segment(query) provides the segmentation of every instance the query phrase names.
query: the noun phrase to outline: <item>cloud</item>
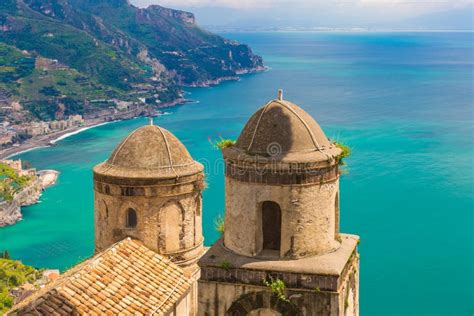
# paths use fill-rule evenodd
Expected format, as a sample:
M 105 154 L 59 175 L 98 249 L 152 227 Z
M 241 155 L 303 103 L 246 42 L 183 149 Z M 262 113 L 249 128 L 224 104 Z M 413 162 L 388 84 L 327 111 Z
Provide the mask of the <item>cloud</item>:
M 432 13 L 454 10 L 472 10 L 474 0 L 130 0 L 133 4 L 143 7 L 153 4 L 195 12 L 200 22 L 205 25 L 224 25 L 238 21 L 244 21 L 254 23 L 261 21 L 273 21 L 268 23 L 273 24 L 284 23 L 295 26 L 314 26 L 353 25 L 368 26 L 388 22 L 401 21 Z
M 286 5 L 291 7 L 310 8 L 326 7 L 327 5 L 351 7 L 358 7 L 375 8 L 379 7 L 392 8 L 423 8 L 427 11 L 448 9 L 463 6 L 474 3 L 474 0 L 132 0 L 132 2 L 140 6 L 146 6 L 152 4 L 157 4 L 170 7 L 216 7 L 225 8 L 246 9 L 273 8 Z
M 132 0 L 132 2 L 140 6 L 146 6 L 152 4 L 158 4 L 163 6 L 172 7 L 216 7 L 223 8 L 246 9 L 259 8 L 270 7 L 273 5 L 278 5 L 282 2 L 286 2 L 287 1 L 273 0 L 260 0 L 258 1 L 252 0 L 190 0 Z

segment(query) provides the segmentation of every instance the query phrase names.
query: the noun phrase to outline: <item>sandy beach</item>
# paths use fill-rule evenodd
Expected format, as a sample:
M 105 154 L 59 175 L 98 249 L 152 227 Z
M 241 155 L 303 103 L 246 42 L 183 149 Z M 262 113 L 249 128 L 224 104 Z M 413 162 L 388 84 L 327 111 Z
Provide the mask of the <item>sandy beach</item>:
M 121 113 L 116 115 L 110 121 L 103 118 L 90 119 L 85 125 L 71 128 L 31 138 L 20 144 L 0 150 L 0 159 L 4 159 L 39 148 L 48 147 L 55 144 L 59 141 L 71 136 L 82 132 L 86 130 L 110 123 L 134 118 L 143 115 L 143 112 L 137 111 L 129 111 L 131 112 Z M 172 102 L 160 104 L 158 108 L 148 112 L 148 114 L 155 116 L 158 109 L 176 106 L 176 105 L 181 104 L 191 103 L 192 101 L 184 98 L 180 98 Z M 158 115 L 163 115 L 159 112 L 158 110 Z
M 78 129 L 62 135 L 50 141 L 50 144 L 54 144 L 61 140 L 65 139 L 69 137 L 80 133 L 87 130 L 104 125 L 114 122 L 117 122 L 115 121 L 107 121 L 109 122 L 105 122 L 94 125 L 89 126 L 80 128 Z
M 93 128 L 117 121 L 117 120 L 104 122 L 103 121 L 97 122 L 92 122 L 84 126 L 80 126 L 52 133 L 29 139 L 20 145 L 18 146 L 14 146 L 4 149 L 0 150 L 0 159 L 5 159 L 26 152 L 40 148 L 48 147 L 55 144 L 59 141 L 71 136 L 87 130 Z

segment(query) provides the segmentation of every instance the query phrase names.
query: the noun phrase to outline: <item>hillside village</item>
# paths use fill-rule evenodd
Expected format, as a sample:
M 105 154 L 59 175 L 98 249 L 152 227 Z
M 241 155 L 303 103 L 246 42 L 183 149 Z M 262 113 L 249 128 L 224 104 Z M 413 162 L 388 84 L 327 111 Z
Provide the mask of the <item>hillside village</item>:
M 156 115 L 159 108 L 185 102 L 181 88 L 213 85 L 225 80 L 236 80 L 240 74 L 265 70 L 261 57 L 253 54 L 247 45 L 228 40 L 203 30 L 198 26 L 192 13 L 170 9 L 155 5 L 142 9 L 134 6 L 125 0 L 71 1 L 54 2 L 43 0 L 33 1 L 5 0 L 0 3 L 0 146 L 0 158 L 18 151 L 5 148 L 19 145 L 30 139 L 114 120 L 134 117 L 140 115 Z M 36 145 L 47 145 L 52 138 L 30 140 L 26 148 Z

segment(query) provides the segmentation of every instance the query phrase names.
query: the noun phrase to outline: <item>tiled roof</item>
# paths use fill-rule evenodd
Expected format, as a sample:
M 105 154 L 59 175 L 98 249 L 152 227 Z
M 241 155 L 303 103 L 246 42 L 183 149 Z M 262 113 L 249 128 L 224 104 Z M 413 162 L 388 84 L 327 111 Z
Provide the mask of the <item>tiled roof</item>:
M 126 238 L 88 260 L 76 266 L 62 275 L 55 281 L 14 307 L 9 313 L 13 315 L 72 315 L 76 314 L 99 315 L 135 314 L 142 315 L 164 315 L 178 301 L 182 298 L 190 287 L 189 278 L 180 267 L 146 247 L 140 242 L 130 238 Z

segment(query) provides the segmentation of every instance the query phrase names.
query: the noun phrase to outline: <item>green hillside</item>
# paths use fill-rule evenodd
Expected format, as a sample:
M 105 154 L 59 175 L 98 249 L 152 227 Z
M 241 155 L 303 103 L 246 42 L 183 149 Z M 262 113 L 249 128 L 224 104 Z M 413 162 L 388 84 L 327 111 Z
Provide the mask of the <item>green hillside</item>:
M 116 98 L 127 99 L 127 95 L 124 90 L 111 86 L 102 84 L 88 76 L 83 74 L 72 68 L 64 67 L 60 69 L 45 70 L 39 69 L 35 69 L 35 61 L 37 57 L 22 52 L 14 47 L 0 42 L 0 89 L 8 91 L 13 94 L 18 101 L 22 102 L 24 108 L 30 110 L 34 117 L 43 120 L 53 120 L 58 108 L 57 100 L 65 106 L 66 115 L 79 113 L 83 115 L 84 109 L 83 101 L 87 100 Z
M 23 264 L 19 261 L 9 259 L 1 258 L 0 256 L 0 315 L 1 315 L 13 306 L 13 298 L 8 295 L 9 290 L 26 282 L 33 284 L 36 280 L 40 278 L 42 273 L 34 268 Z
M 66 98 L 72 113 L 81 113 L 84 109 L 82 104 L 84 100 L 117 98 L 126 99 L 137 86 L 153 87 L 149 96 L 158 95 L 160 101 L 168 102 L 179 97 L 179 85 L 200 85 L 224 77 L 234 77 L 242 72 L 258 70 L 262 68 L 262 59 L 252 53 L 249 47 L 210 33 L 198 27 L 191 13 L 154 6 L 142 10 L 131 5 L 125 0 L 3 0 L 0 4 L 0 87 L 12 93 L 38 118 L 47 120 L 54 117 L 57 98 Z M 64 67 L 49 69 L 35 69 L 35 60 L 40 57 L 55 60 Z

